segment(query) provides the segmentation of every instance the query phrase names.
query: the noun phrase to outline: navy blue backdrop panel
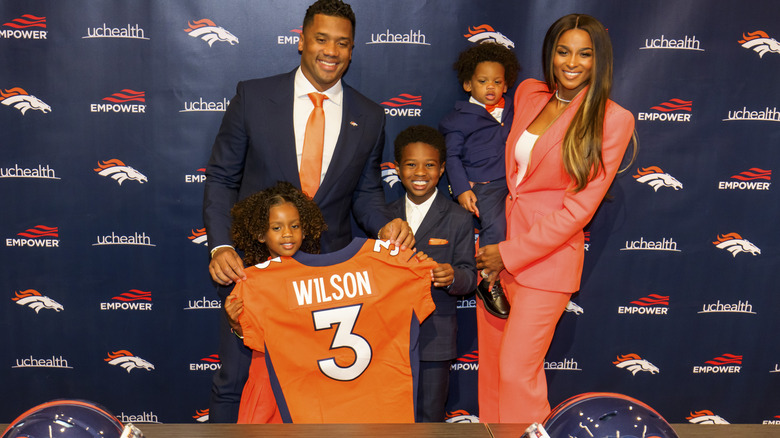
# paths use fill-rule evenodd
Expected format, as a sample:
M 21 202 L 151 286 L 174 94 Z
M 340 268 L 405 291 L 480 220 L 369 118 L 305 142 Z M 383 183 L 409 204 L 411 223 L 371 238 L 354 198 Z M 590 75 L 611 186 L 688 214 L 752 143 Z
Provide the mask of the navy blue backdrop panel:
M 299 64 L 297 45 L 307 1 L 135 1 L 17 1 L 0 3 L 0 191 L 5 209 L 0 218 L 0 293 L 0 368 L 0 422 L 8 422 L 32 405 L 56 398 L 72 397 L 99 401 L 126 422 L 207 422 L 211 375 L 220 365 L 216 352 L 219 301 L 208 275 L 206 240 L 201 215 L 204 168 L 224 111 L 239 80 L 291 71 Z M 634 113 L 640 146 L 638 158 L 620 174 L 588 229 L 584 281 L 563 316 L 545 362 L 552 404 L 586 391 L 616 391 L 644 400 L 673 422 L 712 423 L 776 423 L 780 421 L 780 348 L 776 347 L 780 235 L 777 231 L 780 203 L 771 179 L 780 159 L 779 10 L 776 0 L 738 1 L 636 2 L 581 0 L 507 2 L 493 1 L 398 0 L 391 2 L 353 0 L 358 19 L 353 60 L 344 80 L 384 107 L 387 117 L 387 145 L 382 169 L 388 201 L 403 193 L 392 166 L 392 139 L 409 124 L 435 125 L 465 95 L 451 67 L 458 53 L 474 43 L 492 39 L 513 48 L 522 66 L 521 78 L 541 77 L 541 44 L 545 31 L 557 17 L 577 11 L 599 17 L 613 38 L 615 61 L 613 99 Z M 477 421 L 478 348 L 473 295 L 460 301 L 459 358 L 453 363 L 448 421 Z

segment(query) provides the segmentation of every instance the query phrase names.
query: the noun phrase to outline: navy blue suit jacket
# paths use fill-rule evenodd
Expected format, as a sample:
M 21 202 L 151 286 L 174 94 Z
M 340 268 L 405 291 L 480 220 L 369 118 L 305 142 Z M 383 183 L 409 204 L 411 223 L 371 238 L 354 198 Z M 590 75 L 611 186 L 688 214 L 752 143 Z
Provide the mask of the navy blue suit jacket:
M 437 309 L 422 324 L 419 338 L 421 360 L 432 361 L 450 360 L 457 357 L 457 322 L 456 313 L 458 296 L 469 294 L 475 290 L 477 282 L 477 273 L 475 259 L 474 225 L 472 215 L 439 190 L 432 205 L 415 234 L 416 247 L 438 263 L 449 263 L 454 269 L 454 280 L 449 290 L 432 286 L 431 293 Z M 390 204 L 393 215 L 406 220 L 405 196 Z M 447 240 L 446 245 L 430 244 L 430 238 Z
M 447 149 L 446 167 L 448 179 L 455 197 L 470 189 L 469 181 L 476 182 L 486 182 L 505 177 L 505 150 L 507 137 L 510 131 L 513 114 L 512 94 L 505 93 L 505 105 L 502 115 L 502 122 L 498 122 L 484 107 L 467 101 L 457 101 L 453 110 L 440 121 L 439 130 L 445 137 Z
M 293 123 L 294 80 L 296 69 L 288 73 L 266 78 L 238 82 L 237 91 L 224 115 L 206 170 L 203 217 L 207 232 L 209 249 L 219 245 L 230 245 L 231 209 L 234 203 L 281 180 L 287 181 L 300 188 Z M 385 204 L 381 180 L 380 165 L 384 141 L 385 115 L 381 107 L 342 82 L 343 88 L 343 121 L 333 157 L 324 179 L 313 199 L 321 210 L 328 227 L 321 239 L 322 253 L 344 248 L 352 239 L 350 215 L 351 210 L 357 222 L 369 235 L 374 236 L 391 218 Z

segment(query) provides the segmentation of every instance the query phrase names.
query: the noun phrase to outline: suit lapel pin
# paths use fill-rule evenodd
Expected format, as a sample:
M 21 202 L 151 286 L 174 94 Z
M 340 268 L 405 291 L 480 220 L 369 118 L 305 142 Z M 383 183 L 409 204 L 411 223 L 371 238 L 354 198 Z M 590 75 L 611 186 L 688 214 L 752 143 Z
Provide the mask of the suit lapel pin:
M 356 127 L 359 125 L 354 121 L 351 121 L 349 122 L 351 126 Z

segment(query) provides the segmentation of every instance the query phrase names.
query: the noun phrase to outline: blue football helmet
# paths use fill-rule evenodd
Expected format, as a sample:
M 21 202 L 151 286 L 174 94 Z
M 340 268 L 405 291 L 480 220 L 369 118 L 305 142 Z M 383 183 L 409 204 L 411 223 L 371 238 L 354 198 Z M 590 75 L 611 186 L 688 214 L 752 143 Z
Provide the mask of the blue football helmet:
M 585 393 L 570 398 L 558 405 L 547 417 L 543 423 L 544 429 L 550 438 L 679 438 L 666 420 L 649 406 L 638 400 L 621 394 L 611 393 Z
M 81 400 L 55 400 L 41 404 L 30 409 L 13 421 L 3 433 L 1 438 L 142 438 L 144 434 L 130 423 L 124 426 L 117 418 L 104 408 L 92 402 Z

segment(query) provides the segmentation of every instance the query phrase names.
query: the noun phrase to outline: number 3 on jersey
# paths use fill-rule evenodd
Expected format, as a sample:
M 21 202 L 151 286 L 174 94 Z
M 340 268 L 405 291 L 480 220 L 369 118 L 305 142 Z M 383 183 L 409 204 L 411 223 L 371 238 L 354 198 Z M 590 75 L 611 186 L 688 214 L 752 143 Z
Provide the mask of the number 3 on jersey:
M 320 310 L 312 312 L 314 326 L 317 331 L 331 329 L 335 324 L 335 333 L 331 343 L 330 350 L 341 348 L 348 348 L 352 350 L 355 356 L 353 363 L 344 367 L 338 365 L 333 357 L 325 359 L 318 360 L 318 364 L 322 373 L 332 379 L 342 381 L 351 381 L 360 376 L 368 367 L 372 358 L 372 350 L 370 344 L 361 336 L 352 332 L 363 304 Z

